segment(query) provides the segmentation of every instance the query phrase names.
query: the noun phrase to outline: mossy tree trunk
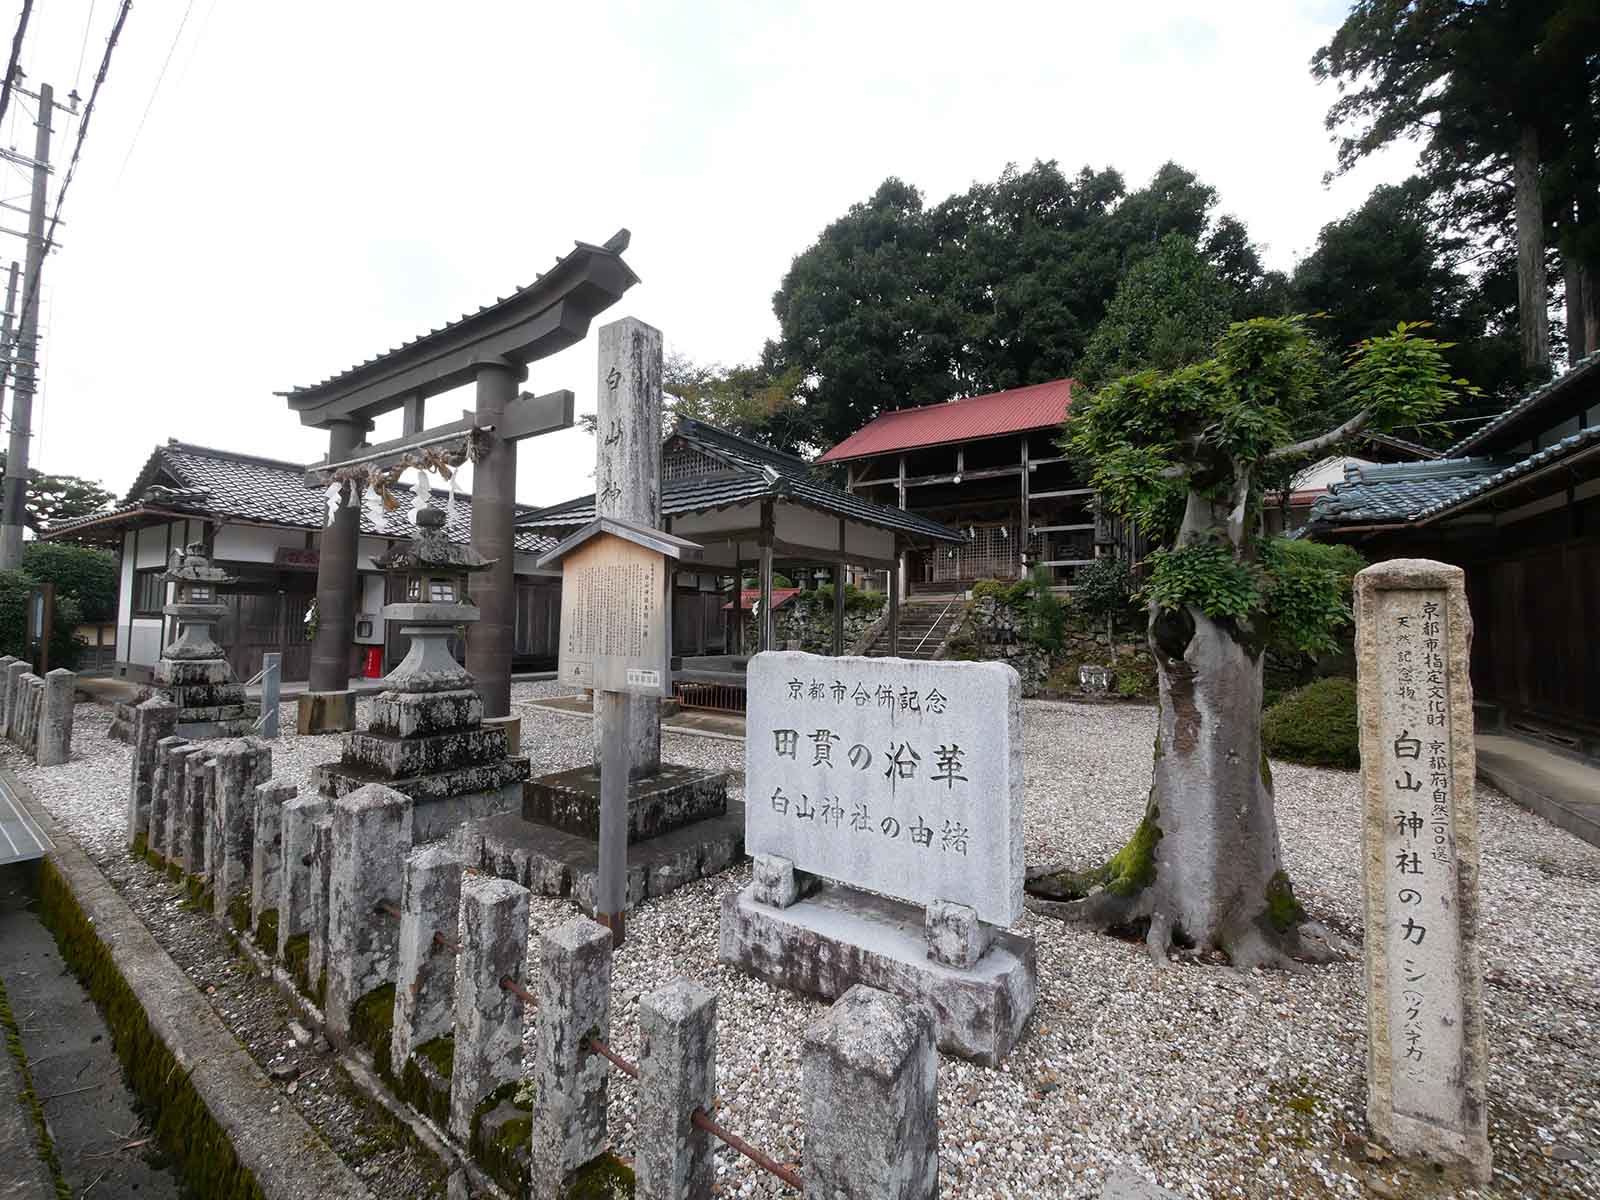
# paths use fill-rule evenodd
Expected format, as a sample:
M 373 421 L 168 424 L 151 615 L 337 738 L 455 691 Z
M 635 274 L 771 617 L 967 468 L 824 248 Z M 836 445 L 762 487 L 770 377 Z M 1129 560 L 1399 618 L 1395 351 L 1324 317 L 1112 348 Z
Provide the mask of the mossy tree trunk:
M 1143 821 L 1127 845 L 1104 866 L 1085 872 L 1052 867 L 1031 871 L 1028 886 L 1035 910 L 1102 927 L 1128 926 L 1148 920 L 1147 944 L 1161 962 L 1172 940 L 1199 949 L 1225 951 L 1235 966 L 1288 965 L 1302 948 L 1297 930 L 1302 916 L 1283 868 L 1271 777 L 1262 746 L 1263 640 L 1250 620 L 1214 619 L 1193 605 L 1171 611 L 1152 605 L 1147 633 L 1159 673 L 1159 721 L 1151 793 Z M 1220 500 L 1191 490 L 1177 545 L 1223 544 L 1241 561 L 1252 553 L 1247 529 L 1248 472 L 1240 472 Z

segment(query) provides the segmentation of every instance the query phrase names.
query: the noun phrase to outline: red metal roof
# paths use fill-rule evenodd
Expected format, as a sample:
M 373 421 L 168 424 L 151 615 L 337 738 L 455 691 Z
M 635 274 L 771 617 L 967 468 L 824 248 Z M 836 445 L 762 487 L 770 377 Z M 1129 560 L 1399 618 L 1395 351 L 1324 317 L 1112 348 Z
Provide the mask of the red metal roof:
M 786 605 L 802 589 L 796 588 L 773 588 L 772 593 L 774 611 Z M 755 603 L 760 597 L 760 589 L 742 589 L 740 606 L 743 611 L 753 611 Z M 722 605 L 723 611 L 731 611 L 732 605 L 731 601 Z
M 918 448 L 967 441 L 1059 425 L 1066 417 L 1073 380 L 1062 379 L 1029 386 L 950 402 L 883 413 L 820 457 L 819 462 L 829 463 Z

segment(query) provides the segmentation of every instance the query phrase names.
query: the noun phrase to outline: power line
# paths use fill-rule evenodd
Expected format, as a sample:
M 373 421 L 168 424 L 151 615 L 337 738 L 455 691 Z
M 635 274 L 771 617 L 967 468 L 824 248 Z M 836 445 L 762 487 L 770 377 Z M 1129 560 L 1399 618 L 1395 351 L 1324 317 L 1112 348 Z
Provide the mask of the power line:
M 96 4 L 96 0 L 90 0 L 89 10 L 85 23 L 82 41 L 80 47 L 80 55 L 73 79 L 74 91 L 80 81 L 90 31 Z
M 24 38 L 32 7 L 32 0 L 24 0 L 22 9 L 12 43 L 9 60 L 2 88 L 0 88 L 0 121 L 4 120 L 11 96 L 13 84 L 17 71 Z
M 130 161 L 174 54 L 193 7 L 193 0 L 188 0 L 182 17 L 134 134 L 118 176 L 119 183 Z

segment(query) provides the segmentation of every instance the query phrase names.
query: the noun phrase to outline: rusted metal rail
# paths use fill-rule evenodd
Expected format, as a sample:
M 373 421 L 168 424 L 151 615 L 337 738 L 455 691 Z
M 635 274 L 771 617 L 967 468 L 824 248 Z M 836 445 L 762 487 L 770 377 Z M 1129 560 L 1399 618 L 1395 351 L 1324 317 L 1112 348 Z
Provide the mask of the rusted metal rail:
M 460 943 L 447 937 L 443 932 L 435 930 L 432 936 L 432 944 L 459 954 L 462 949 Z M 401 911 L 394 905 L 385 903 L 376 904 L 374 911 L 381 915 L 387 915 L 395 919 L 401 919 L 402 915 Z
M 501 989 L 519 997 L 528 1005 L 537 1007 L 539 998 L 509 976 L 502 976 L 499 982 Z
M 747 693 L 744 685 L 739 685 L 681 680 L 674 684 L 674 698 L 683 709 L 699 711 L 734 714 L 743 714 L 746 710 Z
M 690 1115 L 691 1123 L 720 1140 L 759 1167 L 798 1191 L 804 1191 L 803 1180 L 797 1172 L 774 1159 L 713 1119 L 703 1108 L 696 1107 Z M 639 1079 L 639 1070 L 637 1066 L 613 1050 L 608 1044 L 597 1038 L 589 1038 L 586 1043 L 588 1048 L 606 1058 L 625 1074 L 634 1079 Z

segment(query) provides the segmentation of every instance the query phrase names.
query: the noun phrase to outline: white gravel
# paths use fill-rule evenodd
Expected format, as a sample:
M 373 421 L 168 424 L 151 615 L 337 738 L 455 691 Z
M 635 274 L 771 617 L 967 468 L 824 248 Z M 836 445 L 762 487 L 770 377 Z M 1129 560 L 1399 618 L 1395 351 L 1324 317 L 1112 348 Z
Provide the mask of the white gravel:
M 1098 1197 L 1107 1174 L 1123 1164 L 1188 1198 L 1382 1196 L 1600 1197 L 1600 852 L 1515 806 L 1493 789 L 1480 785 L 1485 999 L 1490 1050 L 1489 1123 L 1497 1173 L 1491 1186 L 1478 1188 L 1365 1160 L 1365 1008 L 1359 963 L 1316 968 L 1304 977 L 1187 965 L 1156 970 L 1141 947 L 1028 914 L 1017 928 L 1037 940 L 1041 1001 L 1020 1046 L 998 1071 L 941 1059 L 941 1176 L 946 1197 Z M 773 988 L 715 963 L 717 904 L 724 893 L 748 882 L 748 868 L 739 868 L 642 906 L 616 959 L 613 1039 L 625 1054 L 637 1053 L 637 996 L 685 974 L 718 994 L 720 1119 L 785 1162 L 803 1161 L 799 1057 L 803 1031 L 823 1005 Z M 1153 708 L 1027 703 L 1025 717 L 1029 861 L 1102 859 L 1116 850 L 1139 819 L 1148 785 L 1154 729 Z M 1312 915 L 1359 942 L 1361 931 L 1357 775 L 1275 763 L 1280 831 L 1297 895 Z M 97 857 L 121 851 L 129 750 L 104 738 L 109 710 L 81 706 L 70 764 L 41 770 L 0 749 L 53 814 Z M 542 772 L 588 761 L 589 725 L 526 703 L 564 690 L 553 684 L 518 684 L 524 750 Z M 294 737 L 291 705 L 285 705 L 285 736 L 274 749 L 275 773 L 307 783 L 311 766 L 336 756 L 333 739 Z M 741 768 L 741 745 L 668 733 L 662 747 L 669 760 Z M 792 1195 L 731 1151 L 720 1153 L 721 1195 Z M 612 1132 L 619 1153 L 630 1153 L 633 1087 L 618 1074 L 611 1095 Z M 535 929 L 570 918 L 570 903 L 535 898 Z

